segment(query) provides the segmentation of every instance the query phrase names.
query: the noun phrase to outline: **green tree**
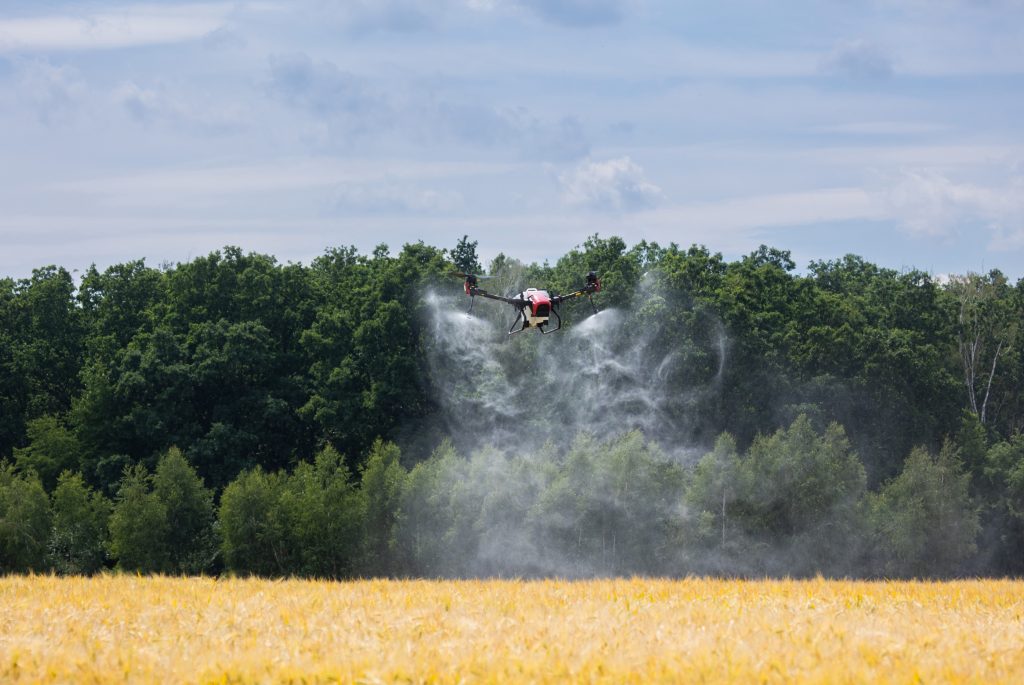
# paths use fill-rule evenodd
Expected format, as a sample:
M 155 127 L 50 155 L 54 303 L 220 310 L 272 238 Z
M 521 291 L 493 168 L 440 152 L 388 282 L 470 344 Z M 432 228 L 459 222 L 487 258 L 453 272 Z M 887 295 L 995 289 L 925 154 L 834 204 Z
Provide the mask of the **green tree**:
M 287 534 L 280 516 L 278 504 L 286 485 L 287 477 L 284 473 L 266 473 L 258 465 L 255 469 L 243 471 L 227 486 L 222 494 L 219 511 L 222 550 L 226 568 L 235 573 L 267 576 L 287 573 L 292 566 L 287 543 Z
M 595 234 L 586 239 L 581 247 L 575 248 L 558 260 L 544 284 L 549 290 L 560 293 L 571 292 L 581 287 L 587 274 L 593 270 L 599 275 L 602 286 L 601 302 L 603 307 L 617 307 L 627 305 L 633 298 L 636 286 L 642 276 L 641 263 L 645 251 L 630 251 L 622 239 L 614 236 L 604 239 Z M 567 323 L 585 314 L 586 309 L 578 308 L 562 308 L 563 316 Z
M 982 512 L 983 536 L 994 548 L 989 572 L 1019 575 L 1024 571 L 1024 435 L 1017 434 L 991 446 L 986 453 L 982 478 L 983 486 L 975 489 L 982 493 L 986 507 Z
M 12 456 L 12 448 L 22 440 L 24 428 L 23 399 L 26 389 L 23 379 L 17 375 L 14 363 L 16 346 L 19 332 L 16 302 L 17 298 L 14 279 L 0 277 L 0 460 Z
M 916 448 L 909 455 L 899 476 L 886 484 L 879 493 L 870 497 L 869 514 L 882 571 L 888 575 L 924 577 L 954 574 L 961 563 L 976 552 L 976 540 L 979 530 L 978 513 L 969 496 L 969 475 L 963 472 L 959 457 L 953 444 L 947 441 L 936 457 L 923 448 Z
M 987 464 L 988 440 L 987 432 L 979 416 L 970 411 L 965 410 L 961 419 L 960 425 L 956 435 L 956 445 L 963 463 L 967 472 L 971 474 L 972 484 L 976 490 L 990 488 L 990 483 L 985 474 L 985 469 Z
M 167 275 L 159 270 L 147 267 L 144 259 L 111 266 L 101 273 L 93 265 L 87 269 L 78 290 L 77 299 L 81 307 L 87 331 L 86 352 L 93 360 L 111 361 L 118 350 L 122 349 L 140 332 L 152 330 L 159 315 L 159 305 L 166 300 Z
M 409 473 L 404 483 L 399 510 L 396 520 L 395 538 L 399 556 L 405 569 L 416 576 L 435 576 L 454 571 L 451 565 L 452 555 L 448 553 L 446 544 L 452 524 L 451 498 L 452 494 L 449 485 L 457 482 L 456 475 L 458 467 L 464 462 L 456 453 L 450 440 L 445 440 L 434 451 L 428 459 L 417 464 Z
M 422 353 L 422 326 L 426 318 L 422 292 L 425 285 L 439 282 L 451 268 L 442 251 L 417 242 L 405 245 L 397 257 L 388 256 L 386 248 L 375 250 L 372 260 L 357 256 L 354 250 L 335 250 L 313 262 L 312 277 L 321 302 L 311 328 L 302 334 L 302 345 L 308 356 L 312 385 L 310 396 L 298 415 L 316 425 L 325 439 L 352 458 L 368 454 L 376 436 L 391 437 L 401 423 L 425 417 L 432 408 L 426 362 Z M 358 463 L 349 464 L 355 471 Z
M 951 276 L 948 287 L 958 303 L 957 330 L 957 342 L 968 406 L 984 426 L 987 422 L 989 406 L 1000 361 L 1015 344 L 1019 332 L 1020 322 L 1011 297 L 1011 289 L 1005 276 L 996 269 L 985 275 L 971 273 L 961 276 Z
M 327 446 L 318 453 L 314 463 L 301 462 L 288 479 L 279 501 L 282 524 L 291 547 L 294 551 L 294 572 L 306 576 L 339 578 L 352 576 L 360 560 L 364 522 L 364 499 L 351 481 L 350 475 L 343 458 L 333 447 Z
M 79 376 L 83 355 L 83 335 L 82 316 L 73 298 L 75 286 L 70 273 L 62 268 L 50 266 L 33 270 L 31 278 L 22 280 L 0 279 L 0 458 L 11 455 L 13 448 L 24 444 L 26 421 L 49 414 L 60 414 L 67 411 L 79 387 Z
M 14 448 L 15 465 L 22 471 L 33 471 L 38 474 L 46 490 L 51 492 L 56 485 L 59 474 L 66 470 L 79 467 L 81 448 L 76 436 L 55 416 L 48 415 L 28 421 L 27 426 L 28 445 L 23 448 Z
M 482 267 L 479 263 L 476 250 L 478 243 L 477 241 L 469 241 L 468 235 L 464 235 L 450 252 L 450 257 L 457 271 L 473 274 L 480 274 L 482 271 Z
M 729 527 L 738 496 L 750 489 L 748 485 L 741 482 L 740 460 L 735 440 L 731 435 L 724 433 L 717 439 L 713 451 L 708 453 L 698 462 L 686 492 L 686 501 L 698 518 L 698 535 L 702 540 L 711 541 L 724 549 L 729 541 Z
M 261 462 L 266 468 L 281 468 L 295 455 L 311 455 L 315 437 L 295 411 L 308 399 L 305 386 L 308 369 L 298 338 L 311 322 L 315 303 L 308 269 L 299 265 L 278 265 L 273 258 L 230 248 L 157 272 L 135 262 L 101 274 L 89 271 L 79 295 L 89 328 L 88 357 L 82 375 L 85 387 L 75 401 L 71 420 L 86 452 L 85 476 L 99 480 L 98 467 L 112 455 L 125 455 L 154 469 L 158 457 L 174 444 L 188 453 L 196 470 L 212 487 L 220 488 L 241 471 Z
M 60 475 L 52 497 L 52 531 L 49 543 L 49 560 L 52 567 L 57 573 L 72 575 L 95 573 L 103 568 L 108 544 L 108 528 L 112 505 L 103 495 L 87 486 L 81 474 L 66 471 Z
M 395 524 L 398 516 L 402 492 L 407 474 L 400 462 L 400 449 L 394 444 L 379 440 L 374 443 L 361 475 L 361 492 L 365 502 L 365 551 L 366 555 L 363 568 L 369 575 L 386 576 L 398 571 L 395 564 Z
M 1024 550 L 1024 446 L 1021 439 L 1018 435 L 1014 441 L 1014 450 L 1017 454 L 1017 459 L 1006 471 L 1006 484 L 1005 507 L 1014 518 L 1016 523 L 1008 542 L 1010 550 Z M 1024 559 L 1024 555 L 1018 554 L 1013 556 L 1016 560 L 1015 571 L 1019 569 Z
M 116 502 L 109 520 L 110 544 L 110 555 L 117 560 L 118 569 L 146 573 L 159 573 L 171 570 L 168 542 L 170 531 L 166 508 L 157 495 L 151 491 L 152 478 L 143 465 L 137 464 L 126 469 L 119 488 Z
M 526 520 L 531 524 L 531 534 L 541 545 L 541 555 L 550 565 L 548 571 L 561 565 L 569 574 L 606 574 L 667 573 L 673 571 L 678 560 L 672 542 L 675 537 L 675 513 L 678 509 L 683 473 L 656 446 L 645 442 L 640 432 L 629 432 L 601 444 L 586 435 L 579 435 L 557 470 L 546 482 Z
M 167 528 L 166 542 L 169 566 L 173 573 L 196 574 L 209 570 L 214 561 L 219 547 L 214 528 L 215 521 L 212 491 L 206 488 L 202 480 L 180 450 L 173 446 L 159 461 L 153 479 L 153 493 L 166 512 Z
M 224 491 L 219 512 L 222 546 L 226 567 L 233 572 L 262 575 L 294 575 L 339 578 L 352 576 L 361 560 L 365 500 L 352 481 L 342 456 L 329 445 L 319 452 L 314 463 L 301 462 L 291 475 L 284 473 L 267 474 L 259 468 L 241 473 Z
M 807 416 L 801 414 L 789 428 L 755 440 L 741 464 L 741 474 L 736 483 L 744 487 L 738 497 L 737 509 L 747 534 L 758 541 L 766 543 L 761 561 L 768 571 L 806 574 L 820 572 L 845 573 L 857 559 L 860 533 L 859 506 L 867 485 L 864 468 L 853 451 L 842 427 L 833 423 L 821 435 L 816 432 Z M 783 559 L 774 558 L 775 551 L 788 547 Z
M 51 523 L 50 502 L 36 474 L 19 474 L 9 462 L 0 459 L 0 574 L 13 572 L 42 571 L 46 568 L 46 552 Z

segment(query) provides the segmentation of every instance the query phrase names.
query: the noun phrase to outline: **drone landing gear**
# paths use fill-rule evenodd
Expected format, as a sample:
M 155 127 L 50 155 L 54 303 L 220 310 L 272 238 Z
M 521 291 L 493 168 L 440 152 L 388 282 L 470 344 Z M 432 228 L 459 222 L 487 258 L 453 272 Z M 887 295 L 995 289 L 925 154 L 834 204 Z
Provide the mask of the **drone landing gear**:
M 519 333 L 531 327 L 530 321 L 525 312 L 525 308 L 519 310 L 509 329 L 508 334 L 510 336 L 516 333 Z M 553 333 L 561 329 L 562 323 L 560 316 L 553 306 L 550 310 L 550 314 L 553 315 L 557 324 L 553 329 L 547 330 L 546 327 L 549 321 L 543 321 L 532 326 L 536 328 L 543 334 Z
M 516 317 L 510 327 L 508 333 L 509 336 L 522 331 L 526 329 L 529 325 L 523 309 L 520 309 L 517 314 Z M 516 330 L 516 326 L 522 321 L 522 326 Z
M 553 333 L 560 330 L 562 323 L 559 315 L 556 309 L 553 306 L 551 309 L 551 313 L 555 318 L 557 322 L 557 326 L 553 329 L 549 330 L 545 330 L 543 324 L 540 328 L 541 333 L 544 334 Z

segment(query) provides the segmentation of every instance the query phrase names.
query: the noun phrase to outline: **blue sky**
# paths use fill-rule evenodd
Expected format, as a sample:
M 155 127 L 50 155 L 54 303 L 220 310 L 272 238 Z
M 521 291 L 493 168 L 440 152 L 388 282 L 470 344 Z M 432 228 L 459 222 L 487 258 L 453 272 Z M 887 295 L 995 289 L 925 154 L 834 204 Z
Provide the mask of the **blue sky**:
M 420 240 L 446 248 L 469 234 L 486 260 L 501 251 L 525 261 L 555 259 L 591 234 L 707 246 L 733 259 L 764 243 L 791 250 L 799 265 L 852 252 L 894 269 L 917 267 L 941 274 L 998 267 L 1017 278 L 1024 272 L 1024 0 L 797 0 L 785 3 L 630 0 L 245 0 L 236 2 L 3 0 L 0 11 L 0 275 L 25 276 L 35 267 L 55 262 L 76 269 L 145 257 L 151 265 L 186 260 L 230 243 L 306 263 L 329 246 L 354 244 L 362 250 Z

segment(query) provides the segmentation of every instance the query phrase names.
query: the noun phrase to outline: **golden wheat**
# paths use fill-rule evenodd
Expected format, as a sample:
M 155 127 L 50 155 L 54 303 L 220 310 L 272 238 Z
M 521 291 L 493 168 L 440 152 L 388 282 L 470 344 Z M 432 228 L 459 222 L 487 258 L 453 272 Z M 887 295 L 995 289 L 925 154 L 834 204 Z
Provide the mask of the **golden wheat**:
M 634 580 L 562 581 L 381 581 L 337 582 L 191 579 L 115 576 L 78 579 L 39 577 L 0 577 L 0 683 L 174 682 L 227 683 L 603 682 L 614 683 L 695 682 L 933 682 L 1024 683 L 1024 582 L 974 581 L 936 583 L 804 581 Z

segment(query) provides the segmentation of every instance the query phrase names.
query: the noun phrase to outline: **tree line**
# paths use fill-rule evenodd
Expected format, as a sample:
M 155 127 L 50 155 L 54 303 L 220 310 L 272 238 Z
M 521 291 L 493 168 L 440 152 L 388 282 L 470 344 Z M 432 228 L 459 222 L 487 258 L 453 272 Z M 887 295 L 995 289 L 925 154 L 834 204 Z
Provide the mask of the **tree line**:
M 339 452 L 328 446 L 290 471 L 267 472 L 260 466 L 242 471 L 221 493 L 219 504 L 180 450 L 174 447 L 160 457 L 152 474 L 140 463 L 125 469 L 113 501 L 89 486 L 78 472 L 64 471 L 50 496 L 35 473 L 19 473 L 11 464 L 0 468 L 0 548 L 7 571 L 52 571 L 68 574 L 94 573 L 110 565 L 131 572 L 188 574 L 222 571 L 245 575 L 344 578 L 364 576 L 590 576 L 645 574 L 939 576 L 962 572 L 977 551 L 980 518 L 955 446 L 947 441 L 937 454 L 918 447 L 908 456 L 899 475 L 874 492 L 867 491 L 865 472 L 842 428 L 833 423 L 820 433 L 803 414 L 788 427 L 756 439 L 744 453 L 727 433 L 694 466 L 682 465 L 636 431 L 602 442 L 580 434 L 565 452 L 509 453 L 487 448 L 464 458 L 446 441 L 429 457 L 407 470 L 396 444 L 375 442 L 358 474 L 351 474 Z M 1021 504 L 1020 482 L 1013 503 Z
M 704 447 L 705 457 L 682 461 L 659 452 L 658 436 L 625 433 L 604 442 L 584 435 L 563 444 L 524 447 L 521 454 L 473 449 L 438 427 L 440 376 L 424 360 L 430 341 L 423 292 L 460 290 L 449 270 L 482 271 L 468 236 L 447 250 L 416 243 L 393 255 L 383 245 L 367 256 L 352 248 L 330 249 L 306 267 L 231 247 L 185 263 L 154 268 L 141 261 L 88 271 L 77 281 L 62 267 L 37 268 L 30 278 L 0 280 L 0 571 L 90 572 L 107 566 L 177 573 L 220 571 L 341 577 L 376 574 L 842 573 L 885 574 L 1020 573 L 1024 562 L 1024 399 L 1019 334 L 1024 308 L 1024 280 L 1012 284 L 999 270 L 936 279 L 924 272 L 887 270 L 850 255 L 797 270 L 788 252 L 765 247 L 733 262 L 700 246 L 682 248 L 593 237 L 552 264 L 523 264 L 501 254 L 487 270 L 510 289 L 528 284 L 568 292 L 591 269 L 603 276 L 602 306 L 620 309 L 651 336 L 653 349 L 679 357 L 666 383 L 679 390 L 663 409 L 677 442 Z M 500 363 L 511 364 L 537 342 L 525 338 Z M 586 312 L 565 309 L 567 327 Z M 696 401 L 687 388 L 712 388 Z

